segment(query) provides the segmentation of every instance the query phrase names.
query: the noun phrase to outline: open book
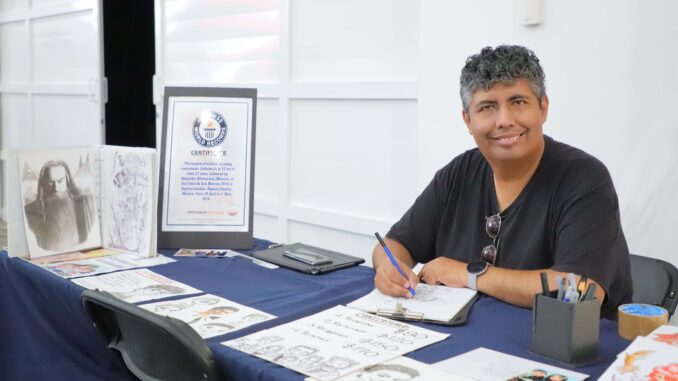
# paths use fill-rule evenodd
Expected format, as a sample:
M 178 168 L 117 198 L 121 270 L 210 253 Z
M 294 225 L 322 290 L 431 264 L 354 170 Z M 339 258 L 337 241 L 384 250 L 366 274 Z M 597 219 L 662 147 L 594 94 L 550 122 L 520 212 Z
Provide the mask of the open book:
M 8 160 L 8 251 L 10 256 L 38 257 L 103 247 L 150 257 L 156 255 L 156 208 L 157 192 L 156 155 L 154 149 L 111 146 L 91 146 L 93 147 L 54 150 L 30 150 L 12 151 Z
M 439 285 L 428 285 L 421 282 L 417 287 L 415 296 L 411 299 L 388 296 L 375 289 L 365 296 L 346 305 L 349 307 L 356 308 L 364 311 L 399 320 L 414 320 L 446 325 L 459 325 L 465 322 L 469 310 L 476 298 L 477 291 L 466 288 L 456 288 Z

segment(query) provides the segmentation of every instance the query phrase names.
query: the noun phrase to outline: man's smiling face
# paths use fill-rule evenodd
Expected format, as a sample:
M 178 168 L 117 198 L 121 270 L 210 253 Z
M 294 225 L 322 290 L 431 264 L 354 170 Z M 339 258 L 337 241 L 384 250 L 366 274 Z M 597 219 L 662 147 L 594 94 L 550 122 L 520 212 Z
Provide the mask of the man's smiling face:
M 535 95 L 528 81 L 524 79 L 519 79 L 511 83 L 496 83 L 487 91 L 480 89 L 473 94 L 469 107 L 468 113 L 463 112 L 463 118 L 468 128 L 481 152 L 491 164 L 528 158 L 534 155 L 538 156 L 543 146 L 543 138 L 542 125 L 546 120 L 548 109 L 548 99 L 545 95 L 540 102 Z

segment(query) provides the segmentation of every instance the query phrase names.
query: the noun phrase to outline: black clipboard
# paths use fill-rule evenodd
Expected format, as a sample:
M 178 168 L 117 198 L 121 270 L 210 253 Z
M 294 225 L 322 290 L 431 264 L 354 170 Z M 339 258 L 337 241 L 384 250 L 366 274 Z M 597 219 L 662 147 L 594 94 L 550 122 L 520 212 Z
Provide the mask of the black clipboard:
M 264 250 L 256 251 L 252 254 L 253 257 L 259 259 L 284 267 L 308 274 L 315 275 L 321 274 L 364 263 L 365 259 L 300 243 L 293 244 L 280 246 Z M 330 263 L 311 265 L 288 257 L 284 255 L 284 251 L 293 251 L 300 249 L 309 251 L 330 259 Z
M 476 300 L 479 298 L 480 294 L 475 294 L 459 312 L 448 321 L 445 321 L 428 319 L 421 313 L 415 311 L 411 311 L 404 308 L 398 303 L 394 309 L 378 309 L 376 315 L 402 321 L 414 321 L 449 326 L 456 326 L 464 324 L 467 320 L 471 309 Z

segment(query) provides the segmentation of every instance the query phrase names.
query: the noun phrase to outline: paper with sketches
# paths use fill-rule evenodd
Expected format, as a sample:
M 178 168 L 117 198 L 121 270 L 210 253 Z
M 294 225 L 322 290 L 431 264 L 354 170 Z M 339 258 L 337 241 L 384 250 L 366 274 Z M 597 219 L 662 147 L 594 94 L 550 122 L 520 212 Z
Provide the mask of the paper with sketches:
M 456 288 L 438 285 L 429 285 L 421 283 L 417 286 L 416 295 L 411 299 L 394 297 L 386 295 L 375 289 L 367 295 L 352 302 L 346 305 L 349 307 L 360 309 L 368 312 L 375 313 L 379 310 L 393 311 L 397 303 L 401 304 L 406 313 L 419 314 L 423 314 L 424 319 L 441 321 L 442 322 L 450 320 L 476 295 L 477 291 L 466 288 Z
M 671 345 L 678 348 L 678 326 L 662 325 L 656 329 L 647 336 L 650 339 L 663 343 Z
M 209 338 L 221 335 L 265 321 L 276 318 L 276 316 L 248 307 L 214 295 L 207 294 L 199 296 L 177 300 L 141 305 L 140 307 L 160 315 L 173 317 L 188 323 L 202 338 Z
M 27 247 L 32 257 L 37 257 L 102 246 L 100 229 L 98 169 L 97 151 L 93 149 L 74 149 L 71 150 L 26 152 L 19 156 L 21 194 Z
M 155 203 L 155 192 L 156 186 L 154 157 L 156 153 L 152 150 L 141 150 L 133 148 L 110 146 L 103 146 L 102 151 L 102 171 L 101 188 L 103 193 L 102 202 L 103 246 L 118 249 L 147 256 L 156 254 Z
M 118 298 L 130 303 L 152 300 L 176 296 L 194 294 L 200 293 L 201 291 L 158 274 L 146 269 L 130 270 L 95 276 L 82 278 L 72 279 L 73 282 L 89 289 L 96 289 L 108 292 Z
M 645 337 L 637 337 L 626 349 L 618 355 L 616 360 L 612 364 L 603 374 L 599 379 L 602 381 L 620 381 L 653 380 L 669 381 L 678 380 L 678 347 L 671 345 Z
M 439 381 L 474 381 L 468 378 L 437 369 L 428 364 L 424 363 L 405 357 L 398 357 L 398 358 L 374 365 L 369 366 L 358 371 L 337 379 L 336 381 Z M 316 379 L 309 377 L 304 381 L 316 381 Z
M 157 240 L 156 233 L 156 214 L 157 184 L 154 149 L 134 147 L 92 146 L 87 148 L 12 150 L 8 160 L 8 204 L 12 205 L 8 211 L 8 238 L 11 256 L 35 258 L 104 247 L 121 250 L 149 257 L 156 255 Z
M 66 261 L 38 264 L 42 267 L 62 277 L 67 278 L 81 277 L 141 267 L 148 267 L 175 262 L 175 260 L 161 255 L 154 257 L 142 257 L 136 254 L 118 252 L 118 254 L 89 259 Z
M 382 362 L 445 339 L 448 335 L 341 306 L 337 306 L 316 314 L 295 321 L 234 340 L 223 342 L 222 344 L 278 364 L 301 373 L 323 380 L 332 380 L 368 366 Z
M 481 347 L 463 354 L 432 364 L 433 367 L 465 376 L 477 381 L 513 381 L 539 379 L 544 378 L 528 378 L 543 372 L 547 375 L 560 375 L 565 376 L 567 381 L 581 381 L 586 379 L 588 375 L 525 359 Z
M 271 269 L 276 269 L 280 267 L 277 265 L 242 254 L 241 254 L 229 249 L 220 250 L 216 249 L 180 249 L 173 255 L 176 256 L 210 258 L 235 258 L 242 259 L 263 267 Z

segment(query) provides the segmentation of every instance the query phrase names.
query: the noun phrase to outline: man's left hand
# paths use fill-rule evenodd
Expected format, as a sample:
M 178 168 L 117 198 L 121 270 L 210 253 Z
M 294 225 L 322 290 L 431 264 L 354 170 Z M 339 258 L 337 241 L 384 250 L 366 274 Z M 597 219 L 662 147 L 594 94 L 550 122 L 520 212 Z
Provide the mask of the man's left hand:
M 426 283 L 432 285 L 437 284 L 441 284 L 452 287 L 466 287 L 467 279 L 467 264 L 456 260 L 444 257 L 438 257 L 428 262 L 422 269 L 419 274 L 420 278 Z

